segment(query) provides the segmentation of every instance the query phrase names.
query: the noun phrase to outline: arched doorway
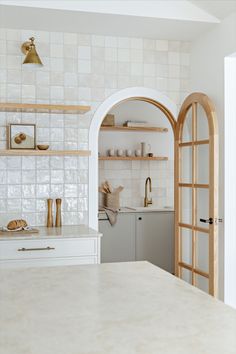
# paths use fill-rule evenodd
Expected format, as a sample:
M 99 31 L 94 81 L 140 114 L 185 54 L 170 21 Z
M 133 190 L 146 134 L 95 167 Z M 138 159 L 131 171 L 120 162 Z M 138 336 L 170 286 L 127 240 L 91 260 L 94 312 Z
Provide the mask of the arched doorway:
M 116 105 L 126 100 L 132 100 L 136 99 L 148 102 L 154 105 L 164 113 L 172 126 L 173 132 L 175 131 L 176 123 L 177 105 L 166 96 L 156 90 L 140 87 L 135 87 L 133 88 L 128 88 L 120 91 L 112 95 L 101 104 L 94 115 L 90 126 L 89 135 L 89 148 L 91 151 L 91 156 L 89 160 L 89 226 L 95 229 L 98 229 L 98 220 L 97 216 L 98 210 L 98 198 L 97 194 L 98 188 L 98 137 L 101 124 L 107 113 Z
M 177 107 L 168 97 L 155 90 L 137 87 L 125 89 L 116 93 L 103 102 L 95 113 L 91 123 L 89 135 L 89 148 L 91 152 L 89 163 L 89 226 L 98 229 L 98 137 L 101 124 L 106 114 L 116 105 L 127 100 L 138 100 L 148 102 L 161 110 L 169 121 L 173 130 L 175 141 L 175 248 L 175 274 L 191 284 L 197 286 L 213 295 L 217 295 L 217 281 L 218 277 L 217 270 L 218 261 L 217 252 L 218 188 L 217 171 L 218 167 L 217 152 L 218 148 L 216 114 L 212 103 L 206 95 L 201 93 L 196 93 L 187 97 L 182 106 L 177 120 Z M 184 133 L 187 129 L 188 133 L 187 140 Z M 204 173 L 207 169 L 207 181 Z M 206 226 L 198 223 L 205 222 Z M 189 164 L 185 168 L 186 160 Z

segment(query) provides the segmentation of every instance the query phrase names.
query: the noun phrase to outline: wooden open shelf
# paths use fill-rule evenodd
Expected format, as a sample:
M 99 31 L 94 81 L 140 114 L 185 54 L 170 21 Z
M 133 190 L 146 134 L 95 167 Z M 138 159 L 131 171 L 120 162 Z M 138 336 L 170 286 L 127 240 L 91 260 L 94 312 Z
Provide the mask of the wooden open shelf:
M 24 150 L 26 149 L 18 150 L 14 149 L 10 150 L 0 150 L 0 156 L 64 156 L 69 155 L 86 156 L 90 156 L 91 152 L 88 150 Z
M 70 105 L 48 104 L 34 104 L 14 103 L 8 102 L 10 103 L 0 103 L 0 111 L 15 112 L 24 112 L 33 113 L 31 112 L 40 113 L 52 113 L 71 114 L 83 114 L 89 111 L 90 111 L 90 106 L 76 105 Z
M 122 157 L 116 156 L 101 156 L 100 155 L 99 160 L 108 160 L 112 161 L 121 160 L 133 160 L 150 161 L 161 161 L 168 160 L 168 157 L 139 157 L 133 156 L 129 157 L 123 156 Z
M 152 132 L 167 132 L 168 130 L 168 128 L 158 127 L 135 127 L 117 126 L 101 126 L 100 130 L 103 131 L 135 131 Z

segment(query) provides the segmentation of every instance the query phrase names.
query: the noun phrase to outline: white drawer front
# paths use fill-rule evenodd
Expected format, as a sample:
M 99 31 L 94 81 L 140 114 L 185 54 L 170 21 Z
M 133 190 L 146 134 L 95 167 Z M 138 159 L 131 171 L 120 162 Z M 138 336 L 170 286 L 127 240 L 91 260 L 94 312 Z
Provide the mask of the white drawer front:
M 19 260 L 22 259 L 32 259 L 36 258 L 38 259 L 42 258 L 69 257 L 88 256 L 92 256 L 97 255 L 98 250 L 97 243 L 98 242 L 96 238 L 90 238 L 88 239 L 84 238 L 76 239 L 44 239 L 38 240 L 0 241 L 0 260 L 13 259 Z
M 59 266 L 80 265 L 97 264 L 99 259 L 95 256 L 86 256 L 84 257 L 72 257 L 56 258 L 24 259 L 18 260 L 14 259 L 10 260 L 0 260 L 0 269 L 13 268 L 35 267 L 40 267 Z

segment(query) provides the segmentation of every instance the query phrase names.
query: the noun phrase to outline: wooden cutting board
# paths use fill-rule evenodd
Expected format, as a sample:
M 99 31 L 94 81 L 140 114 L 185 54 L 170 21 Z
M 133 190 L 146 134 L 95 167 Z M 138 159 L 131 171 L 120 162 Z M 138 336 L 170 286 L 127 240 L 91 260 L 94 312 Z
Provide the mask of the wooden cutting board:
M 29 230 L 13 231 L 4 231 L 0 230 L 0 236 L 7 236 L 22 235 L 28 234 L 39 233 L 39 231 L 40 230 L 32 228 L 34 229 Z

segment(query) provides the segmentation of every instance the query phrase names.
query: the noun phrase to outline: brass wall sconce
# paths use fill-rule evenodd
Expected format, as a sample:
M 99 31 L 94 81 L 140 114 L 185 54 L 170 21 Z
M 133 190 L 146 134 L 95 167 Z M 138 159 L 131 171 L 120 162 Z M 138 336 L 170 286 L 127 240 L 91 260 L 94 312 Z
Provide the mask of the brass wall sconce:
M 39 67 L 43 66 L 43 65 L 39 56 L 36 50 L 36 48 L 34 42 L 35 38 L 33 37 L 32 37 L 28 39 L 30 40 L 28 41 L 23 43 L 21 47 L 22 52 L 26 55 L 25 60 L 24 58 L 23 64 L 27 64 L 27 67 Z

